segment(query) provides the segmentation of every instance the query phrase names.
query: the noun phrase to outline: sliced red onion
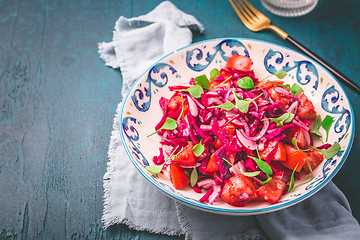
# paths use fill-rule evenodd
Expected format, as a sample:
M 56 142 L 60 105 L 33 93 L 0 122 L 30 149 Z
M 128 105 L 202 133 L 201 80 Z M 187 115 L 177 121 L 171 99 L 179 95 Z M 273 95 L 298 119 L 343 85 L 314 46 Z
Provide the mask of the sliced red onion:
M 256 150 L 257 146 L 256 142 L 248 140 L 244 135 L 243 131 L 241 129 L 241 131 L 237 129 L 236 132 L 237 139 L 238 139 L 241 145 L 250 150 Z
M 287 110 L 287 112 L 290 112 L 291 110 L 291 113 L 296 114 L 298 106 L 298 101 L 293 101 L 293 103 L 291 104 Z
M 201 129 L 199 130 L 206 131 L 212 131 L 212 126 L 211 125 L 201 124 L 199 128 Z
M 244 133 L 242 129 L 240 130 L 241 132 L 244 136 L 244 137 L 250 141 L 254 142 L 258 140 L 265 135 L 266 132 L 269 126 L 269 121 L 268 119 L 264 119 L 263 122 L 263 128 L 261 130 L 256 136 L 252 137 L 248 135 L 245 134 L 247 133 Z
M 209 178 L 202 180 L 198 182 L 197 181 L 197 186 L 201 188 L 208 189 L 213 186 L 215 185 L 215 180 L 210 178 Z
M 212 97 L 208 97 L 208 101 L 207 104 L 210 105 L 214 104 L 218 106 L 224 103 L 220 100 L 218 99 L 220 98 Z
M 213 192 L 209 195 L 208 200 L 209 204 L 213 204 L 218 197 L 220 196 L 222 188 L 221 185 L 214 185 L 213 188 Z
M 304 130 L 305 131 L 309 132 L 307 131 L 309 131 L 309 127 L 304 123 L 296 116 L 293 120 L 292 123 L 293 123 L 297 126 Z
M 283 97 L 289 98 L 293 98 L 294 96 L 292 93 L 285 89 L 281 87 L 274 87 L 274 90 L 279 93 L 283 95 Z
M 312 144 L 311 137 L 309 131 L 303 131 L 305 140 L 306 140 L 308 146 L 311 146 Z
M 235 175 L 239 175 L 243 174 L 240 172 L 246 172 L 246 169 L 244 165 L 239 161 L 240 162 L 237 162 L 234 166 L 236 167 L 232 167 L 229 169 L 232 174 Z
M 250 130 L 250 128 L 246 121 L 242 118 L 237 119 L 240 121 L 243 126 L 243 130 L 244 129 L 246 134 L 249 134 Z
M 195 167 L 196 168 L 202 165 L 201 164 L 200 162 L 196 162 L 196 163 L 190 166 L 183 165 L 179 164 L 176 164 L 183 168 L 192 169 Z

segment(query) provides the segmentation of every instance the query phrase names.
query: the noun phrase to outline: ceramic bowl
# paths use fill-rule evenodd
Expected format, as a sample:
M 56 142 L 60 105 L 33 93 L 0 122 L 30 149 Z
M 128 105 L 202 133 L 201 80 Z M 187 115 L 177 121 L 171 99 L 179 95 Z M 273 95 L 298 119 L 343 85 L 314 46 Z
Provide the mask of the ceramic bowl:
M 254 215 L 283 209 L 300 202 L 313 195 L 326 185 L 342 167 L 350 151 L 354 136 L 354 117 L 352 107 L 346 94 L 338 82 L 328 71 L 311 59 L 291 49 L 267 42 L 258 40 L 239 38 L 228 38 L 224 39 L 215 39 L 193 44 L 180 49 L 166 56 L 151 66 L 135 83 L 124 100 L 121 112 L 120 134 L 126 151 L 137 170 L 155 187 L 170 197 L 186 205 L 202 210 L 220 214 L 235 215 Z M 219 199 L 213 204 L 203 203 L 198 200 L 206 193 L 196 193 L 189 187 L 182 190 L 177 190 L 172 186 L 168 174 L 162 174 L 152 175 L 144 168 L 149 165 L 153 165 L 152 157 L 159 154 L 159 136 L 146 137 L 153 132 L 155 126 L 161 118 L 162 114 L 158 101 L 162 97 L 170 98 L 173 93 L 169 91 L 168 86 L 186 83 L 193 77 L 203 74 L 209 75 L 211 69 L 224 66 L 228 58 L 234 53 L 249 56 L 253 61 L 253 68 L 257 78 L 262 79 L 282 68 L 289 73 L 284 79 L 285 83 L 297 83 L 303 88 L 304 92 L 313 103 L 317 112 L 323 118 L 327 115 L 333 116 L 334 121 L 330 130 L 328 143 L 340 142 L 341 150 L 335 157 L 323 161 L 314 171 L 314 178 L 308 183 L 295 188 L 290 192 L 282 196 L 279 202 L 272 204 L 265 202 L 251 202 L 247 207 L 234 207 Z M 294 184 L 297 185 L 310 179 L 310 176 L 303 176 Z M 321 145 L 320 140 L 314 142 L 315 146 Z M 322 135 L 326 134 L 322 128 Z

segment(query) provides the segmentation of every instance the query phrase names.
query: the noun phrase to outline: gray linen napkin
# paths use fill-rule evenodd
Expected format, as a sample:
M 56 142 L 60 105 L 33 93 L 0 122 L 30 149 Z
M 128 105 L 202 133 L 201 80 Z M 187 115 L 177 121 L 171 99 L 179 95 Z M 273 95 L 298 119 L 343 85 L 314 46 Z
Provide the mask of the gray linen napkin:
M 255 216 L 239 217 L 218 215 L 197 210 L 183 205 L 170 199 L 145 180 L 132 164 L 125 151 L 120 140 L 119 125 L 119 113 L 121 106 L 120 102 L 115 116 L 112 134 L 109 146 L 109 159 L 107 172 L 104 176 L 104 210 L 102 219 L 105 229 L 113 224 L 124 223 L 133 229 L 172 235 L 184 234 L 186 239 L 350 239 L 357 239 L 360 234 L 360 228 L 358 222 L 353 218 L 348 201 L 339 189 L 331 182 L 316 194 L 303 202 L 284 210 Z M 99 43 L 99 49 L 100 57 L 111 67 L 120 69 L 123 76 L 123 83 L 122 96 L 126 94 L 133 83 L 150 65 L 168 53 L 191 43 L 192 39 L 192 34 L 189 28 L 202 32 L 204 28 L 193 16 L 186 14 L 175 7 L 171 2 L 165 1 L 148 14 L 140 17 L 129 19 L 122 17 L 116 22 L 113 41 L 109 43 Z

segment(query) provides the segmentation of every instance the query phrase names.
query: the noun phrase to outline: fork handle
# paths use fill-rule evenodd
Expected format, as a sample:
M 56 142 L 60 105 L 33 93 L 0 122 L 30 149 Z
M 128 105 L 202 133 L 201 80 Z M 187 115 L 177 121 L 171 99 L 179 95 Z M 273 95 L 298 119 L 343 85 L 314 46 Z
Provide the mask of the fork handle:
M 330 72 L 339 80 L 345 83 L 346 83 L 359 93 L 360 93 L 360 87 L 347 77 L 334 67 L 321 58 L 310 50 L 304 46 L 288 35 L 286 35 L 288 36 L 284 39 L 289 42 L 294 46 L 301 50 L 303 53 L 316 61 L 324 67 Z

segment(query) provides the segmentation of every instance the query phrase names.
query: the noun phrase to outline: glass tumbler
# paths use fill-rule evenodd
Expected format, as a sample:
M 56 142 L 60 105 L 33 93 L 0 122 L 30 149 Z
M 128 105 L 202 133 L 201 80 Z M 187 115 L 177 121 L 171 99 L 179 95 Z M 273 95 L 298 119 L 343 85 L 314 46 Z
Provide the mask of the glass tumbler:
M 287 17 L 295 17 L 304 15 L 308 13 L 313 10 L 316 6 L 318 2 L 318 0 L 261 0 L 261 2 L 266 9 L 272 13 L 276 15 Z

